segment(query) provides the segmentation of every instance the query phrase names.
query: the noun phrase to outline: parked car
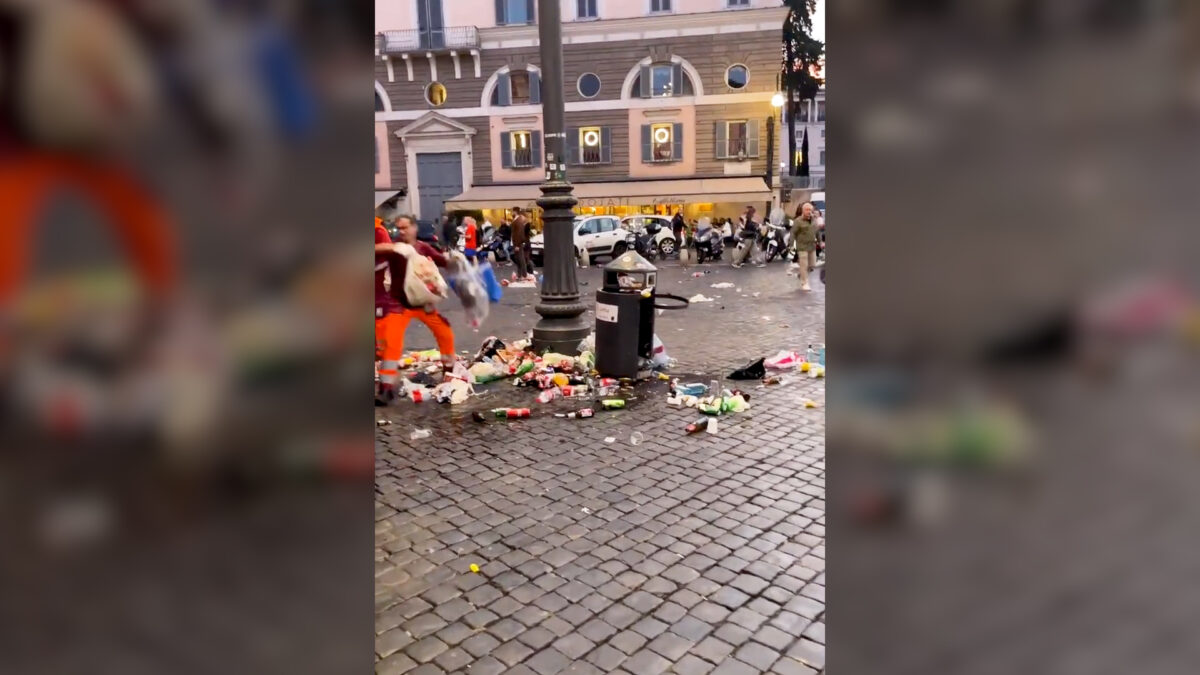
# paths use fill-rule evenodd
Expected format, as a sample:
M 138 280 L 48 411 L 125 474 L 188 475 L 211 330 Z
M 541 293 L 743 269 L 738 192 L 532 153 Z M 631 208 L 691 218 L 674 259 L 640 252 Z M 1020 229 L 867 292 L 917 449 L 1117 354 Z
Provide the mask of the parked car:
M 574 243 L 577 257 L 580 249 L 586 249 L 591 260 L 599 256 L 617 257 L 627 250 L 626 237 L 629 233 L 615 216 L 578 216 L 574 223 Z M 542 266 L 544 262 L 544 234 L 537 234 L 530 239 L 532 263 L 536 266 Z
M 671 219 L 667 217 L 654 215 L 640 215 L 638 216 L 629 216 L 622 219 L 622 226 L 629 231 L 640 233 L 645 229 L 647 223 L 652 220 L 658 223 L 660 230 L 655 236 L 654 241 L 659 254 L 664 258 L 676 252 L 678 248 L 678 242 L 675 240 L 671 225 Z

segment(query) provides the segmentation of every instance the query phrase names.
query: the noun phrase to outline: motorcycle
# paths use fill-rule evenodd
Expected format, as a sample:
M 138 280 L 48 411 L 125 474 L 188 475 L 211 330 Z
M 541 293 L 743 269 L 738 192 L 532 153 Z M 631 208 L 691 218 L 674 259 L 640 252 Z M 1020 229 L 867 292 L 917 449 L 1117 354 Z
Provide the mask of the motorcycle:
M 705 229 L 698 230 L 693 238 L 692 246 L 696 252 L 697 263 L 701 264 L 711 259 L 718 260 L 722 257 L 724 245 L 722 233 L 715 228 L 710 227 Z
M 787 250 L 790 237 L 789 228 L 781 224 L 765 223 L 760 227 L 759 245 L 765 256 L 766 262 L 770 262 Z
M 644 257 L 649 261 L 653 261 L 658 253 L 658 248 L 655 241 L 655 237 L 660 229 L 660 225 L 653 221 L 637 232 L 632 231 L 627 234 L 626 239 L 626 244 L 627 250 L 633 250 L 640 255 Z
M 497 263 L 502 262 L 512 262 L 510 249 L 507 242 L 500 237 L 495 229 L 490 227 L 485 227 L 481 241 L 478 256 L 483 259 L 487 259 L 492 256 Z

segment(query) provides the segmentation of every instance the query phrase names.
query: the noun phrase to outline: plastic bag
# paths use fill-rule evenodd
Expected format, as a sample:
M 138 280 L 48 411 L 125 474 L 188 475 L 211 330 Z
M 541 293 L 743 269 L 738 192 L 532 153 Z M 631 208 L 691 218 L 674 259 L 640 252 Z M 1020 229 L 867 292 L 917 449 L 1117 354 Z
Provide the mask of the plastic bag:
M 439 403 L 448 403 L 455 405 L 465 402 L 473 392 L 472 388 L 465 380 L 457 379 L 450 379 L 438 385 L 433 391 L 433 397 Z
M 477 384 L 489 382 L 507 377 L 507 373 L 498 368 L 490 362 L 486 361 L 482 361 L 471 366 L 469 373 L 473 382 Z
M 652 346 L 651 365 L 655 368 L 664 368 L 669 366 L 671 361 L 665 350 L 665 345 L 655 333 L 652 339 Z
M 737 380 L 749 380 L 762 379 L 766 374 L 764 363 L 765 359 L 759 358 L 728 375 L 728 379 Z
M 478 271 L 489 300 L 492 303 L 497 303 L 502 299 L 503 289 L 490 262 L 484 262 L 478 266 Z
M 543 357 L 543 361 L 544 365 L 554 368 L 572 369 L 574 365 L 574 358 L 569 356 L 552 352 L 547 352 Z
M 489 297 L 482 278 L 476 265 L 468 261 L 462 253 L 456 251 L 451 254 L 449 264 L 447 268 L 447 275 L 454 293 L 458 296 L 466 313 L 469 325 L 476 328 L 487 318 L 489 310 Z
M 764 366 L 769 369 L 787 370 L 795 368 L 801 360 L 797 352 L 780 351 L 775 355 L 765 360 Z

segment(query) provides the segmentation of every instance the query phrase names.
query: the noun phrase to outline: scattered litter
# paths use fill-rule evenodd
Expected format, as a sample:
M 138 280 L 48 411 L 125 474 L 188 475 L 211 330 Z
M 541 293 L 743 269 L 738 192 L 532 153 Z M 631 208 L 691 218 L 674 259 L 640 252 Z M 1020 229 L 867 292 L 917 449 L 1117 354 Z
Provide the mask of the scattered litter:
M 814 364 L 810 368 L 809 373 L 809 377 L 815 379 L 824 378 L 825 374 L 825 368 L 826 367 Z
M 616 441 L 616 439 L 617 438 L 609 436 L 611 437 L 606 437 L 603 442 L 610 444 Z
M 531 416 L 531 411 L 527 408 L 498 408 L 490 410 L 493 416 L 499 418 L 506 418 L 510 419 L 519 418 L 527 418 Z
M 392 424 L 390 420 L 382 419 L 378 419 L 377 422 L 377 426 L 387 426 Z
M 418 440 L 430 437 L 433 433 L 427 429 L 416 429 L 409 436 L 410 440 Z
M 815 401 L 811 400 L 806 400 L 804 403 L 804 408 L 808 409 L 818 408 L 818 404 Z
M 690 434 L 697 433 L 706 429 L 710 422 L 716 420 L 711 420 L 708 418 L 702 418 L 688 425 L 685 429 L 686 433 Z
M 714 299 L 707 297 L 702 294 L 698 294 L 689 298 L 689 303 L 693 303 L 712 302 Z
M 734 284 L 730 282 L 721 282 L 712 284 L 711 285 L 712 288 L 717 288 L 721 289 L 734 287 Z
M 704 273 L 699 271 L 692 274 L 693 279 L 694 278 L 699 278 L 704 276 Z
M 602 407 L 606 410 L 622 409 L 626 406 L 626 401 L 622 399 L 606 399 L 601 401 Z
M 506 284 L 508 288 L 536 288 L 536 283 L 532 281 L 517 281 L 515 282 L 510 282 Z
M 478 574 L 479 572 L 480 574 L 480 568 L 478 564 L 473 563 L 469 565 L 470 572 Z
M 431 396 L 431 390 L 424 387 L 413 387 L 408 392 L 410 399 L 415 403 L 417 403 L 430 400 Z
M 640 432 L 635 431 L 631 433 L 629 441 L 631 445 L 637 446 L 637 445 L 641 444 L 644 439 L 644 435 Z
M 590 515 L 591 513 L 590 509 L 587 507 L 581 507 L 581 512 L 585 514 Z M 606 442 L 611 442 L 611 440 L 616 440 L 611 438 L 606 439 Z
M 771 317 L 769 316 L 763 316 L 762 319 L 765 322 L 769 322 L 771 321 Z
M 582 418 L 590 418 L 594 416 L 594 411 L 590 408 L 586 408 L 579 410 L 566 413 L 556 413 L 554 417 L 571 419 Z
M 706 432 L 710 434 L 716 434 L 718 431 L 718 421 L 716 418 L 708 419 L 708 423 L 706 426 Z
M 759 297 L 761 293 L 759 292 L 754 292 L 753 295 L 753 297 L 757 298 Z

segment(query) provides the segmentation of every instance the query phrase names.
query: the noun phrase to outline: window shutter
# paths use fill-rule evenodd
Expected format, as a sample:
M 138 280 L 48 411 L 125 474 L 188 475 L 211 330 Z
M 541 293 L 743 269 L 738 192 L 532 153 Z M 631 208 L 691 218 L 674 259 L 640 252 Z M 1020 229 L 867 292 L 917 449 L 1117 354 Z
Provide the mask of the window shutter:
M 536 23 L 536 17 L 534 5 L 534 0 L 526 0 L 526 8 L 527 22 L 533 24 L 531 23 Z
M 727 158 L 727 130 L 725 121 L 719 121 L 714 122 L 714 158 L 721 159 Z
M 607 164 L 611 163 L 611 127 L 606 126 L 601 128 L 601 162 Z
M 531 165 L 533 167 L 538 167 L 542 166 L 541 131 L 535 131 L 537 130 L 531 132 L 531 154 L 532 158 Z
M 529 102 L 532 104 L 541 104 L 540 91 L 540 75 L 537 71 L 530 70 L 528 73 L 530 92 L 529 93 Z
M 500 133 L 500 144 L 501 150 L 502 168 L 512 168 L 511 138 L 510 133 L 506 131 Z
M 682 123 L 673 123 L 673 161 L 682 161 L 683 158 L 682 147 L 683 138 Z
M 642 154 L 642 163 L 650 163 L 653 159 L 651 144 L 651 128 L 649 124 L 643 124 L 641 128 Z
M 642 66 L 640 70 L 640 87 L 639 96 L 642 98 L 649 98 L 651 94 L 650 66 Z
M 672 96 L 679 96 L 684 94 L 684 85 L 682 68 L 680 64 L 677 63 L 672 65 Z
M 568 127 L 566 130 L 567 152 L 568 165 L 577 165 L 581 163 L 580 148 L 579 127 Z
M 750 157 L 759 157 L 759 120 L 750 120 L 746 122 L 747 136 L 747 155 Z
M 495 5 L 496 21 L 498 25 L 504 25 L 506 22 L 505 11 L 505 0 L 495 0 Z
M 512 104 L 511 95 L 511 82 L 508 74 L 504 73 L 499 76 L 497 81 L 498 105 L 503 106 L 509 106 Z

